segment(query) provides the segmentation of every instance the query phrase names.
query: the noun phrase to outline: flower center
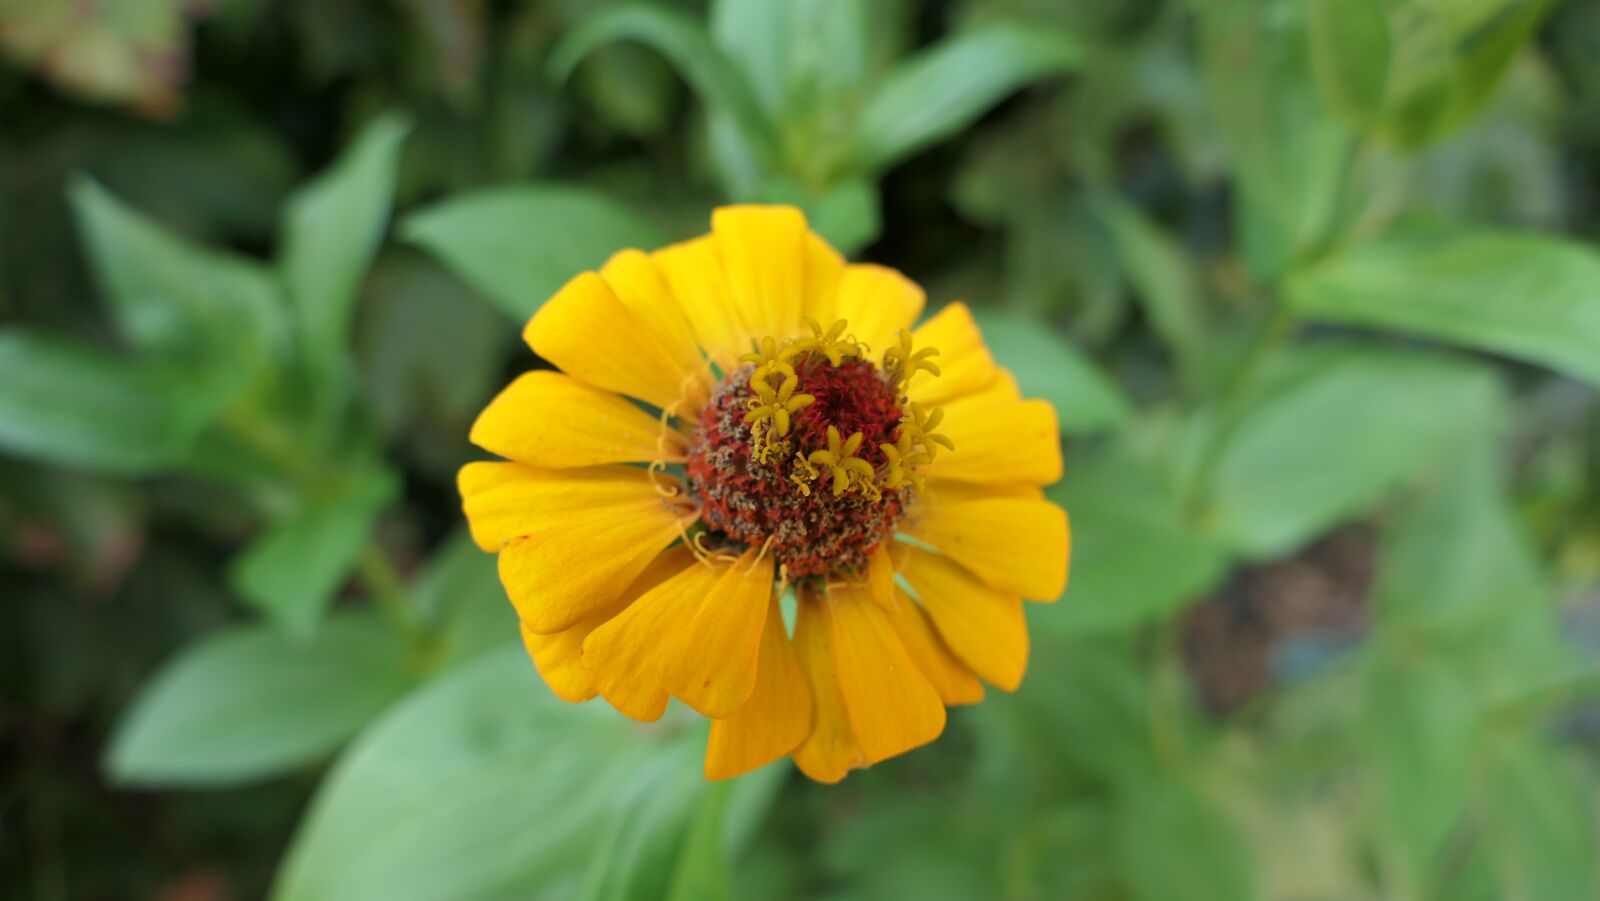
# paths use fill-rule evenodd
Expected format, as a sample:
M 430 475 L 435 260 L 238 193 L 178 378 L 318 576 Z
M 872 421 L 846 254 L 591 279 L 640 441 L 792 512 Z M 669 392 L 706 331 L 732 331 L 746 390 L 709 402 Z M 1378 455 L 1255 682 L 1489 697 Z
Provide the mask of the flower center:
M 888 537 L 922 485 L 916 469 L 950 441 L 934 433 L 941 411 L 927 412 L 906 400 L 903 387 L 918 370 L 938 373 L 931 348 L 913 353 L 908 332 L 885 356 L 881 369 L 867 357 L 868 348 L 845 335 L 847 325 L 841 320 L 825 331 L 813 323 L 813 336 L 781 342 L 768 338 L 718 385 L 702 413 L 690 444 L 687 469 L 690 488 L 712 543 L 769 547 L 789 579 L 815 576 L 864 574 L 868 556 Z

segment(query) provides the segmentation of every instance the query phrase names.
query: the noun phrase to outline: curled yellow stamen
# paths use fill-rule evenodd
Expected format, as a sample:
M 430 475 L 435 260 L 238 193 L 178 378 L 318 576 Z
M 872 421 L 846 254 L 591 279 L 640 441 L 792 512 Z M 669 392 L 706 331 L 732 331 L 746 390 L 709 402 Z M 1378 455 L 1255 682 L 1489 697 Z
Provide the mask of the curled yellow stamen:
M 863 432 L 856 431 L 847 439 L 843 438 L 837 428 L 830 425 L 827 432 L 828 448 L 811 452 L 806 459 L 811 465 L 826 467 L 832 480 L 832 492 L 835 497 L 842 496 L 861 476 L 864 469 L 867 484 L 871 484 L 873 472 L 869 463 L 854 456 L 864 439 Z
M 792 414 L 814 403 L 815 399 L 812 395 L 803 393 L 795 394 L 798 384 L 798 377 L 791 374 L 784 378 L 779 388 L 775 390 L 765 381 L 759 382 L 752 380 L 751 385 L 758 395 L 749 402 L 750 410 L 743 419 L 744 423 L 753 425 L 771 419 L 770 428 L 779 437 L 786 436 L 790 429 Z
M 909 435 L 911 443 L 922 448 L 930 462 L 936 457 L 938 446 L 951 451 L 956 450 L 953 441 L 946 436 L 934 432 L 941 423 L 944 415 L 943 409 L 936 408 L 929 412 L 916 402 L 910 402 L 908 414 L 901 420 L 900 431 L 902 438 Z
M 911 332 L 902 328 L 898 334 L 898 344 L 887 349 L 884 354 L 883 367 L 891 385 L 905 386 L 918 371 L 926 371 L 938 377 L 942 372 L 937 364 L 928 359 L 939 354 L 938 348 L 929 347 L 914 351 Z
M 882 470 L 881 488 L 892 491 L 897 490 L 909 484 L 919 492 L 923 487 L 922 478 L 916 474 L 914 467 L 931 462 L 929 457 L 925 451 L 913 448 L 911 437 L 908 433 L 902 431 L 897 445 L 880 444 L 879 448 L 886 460 Z
M 842 319 L 837 320 L 825 331 L 816 320 L 809 317 L 803 317 L 814 333 L 811 337 L 793 339 L 791 346 L 798 352 L 812 351 L 825 356 L 834 367 L 840 366 L 844 359 L 863 355 L 865 348 L 858 342 L 846 336 L 848 325 L 846 320 Z

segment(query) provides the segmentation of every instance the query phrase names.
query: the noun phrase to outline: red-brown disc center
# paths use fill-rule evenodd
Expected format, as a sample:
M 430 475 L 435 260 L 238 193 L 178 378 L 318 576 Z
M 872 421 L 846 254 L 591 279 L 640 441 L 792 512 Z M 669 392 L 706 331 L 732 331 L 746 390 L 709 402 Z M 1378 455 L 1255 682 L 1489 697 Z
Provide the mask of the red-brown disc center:
M 779 448 L 764 455 L 758 454 L 753 431 L 744 421 L 756 393 L 749 385 L 754 366 L 740 367 L 725 378 L 702 413 L 690 447 L 687 468 L 691 490 L 701 506 L 702 522 L 714 533 L 746 545 L 761 546 L 771 540 L 771 551 L 792 578 L 846 571 L 863 572 L 868 554 L 889 536 L 909 500 L 909 490 L 851 491 L 836 496 L 825 477 L 803 490 L 793 477 L 807 470 L 796 458 L 827 447 L 829 425 L 847 438 L 858 431 L 864 436 L 856 455 L 877 469 L 886 463 L 880 444 L 893 444 L 902 414 L 894 391 L 871 362 L 857 358 L 844 359 L 837 367 L 821 354 L 806 352 L 791 360 L 799 382 L 797 393 L 810 394 L 816 401 L 795 412 L 788 435 L 765 437 Z

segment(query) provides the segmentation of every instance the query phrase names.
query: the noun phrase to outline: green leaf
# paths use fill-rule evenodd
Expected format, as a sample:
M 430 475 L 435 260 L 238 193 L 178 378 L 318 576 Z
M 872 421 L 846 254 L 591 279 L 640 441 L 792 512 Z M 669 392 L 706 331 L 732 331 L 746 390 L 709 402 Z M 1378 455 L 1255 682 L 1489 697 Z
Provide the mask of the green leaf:
M 154 472 L 183 462 L 204 424 L 203 410 L 197 409 L 189 380 L 42 334 L 8 328 L 0 333 L 0 448 L 48 463 L 132 474 Z
M 585 57 L 601 46 L 620 40 L 635 40 L 648 45 L 664 55 L 707 105 L 729 116 L 760 158 L 772 160 L 777 144 L 773 126 L 763 112 L 745 77 L 717 46 L 697 20 L 685 14 L 653 4 L 634 3 L 601 9 L 573 29 L 551 55 L 550 68 L 557 80 L 564 80 Z
M 1365 692 L 1366 745 L 1371 755 L 1370 777 L 1375 795 L 1372 829 L 1408 875 L 1408 883 L 1419 887 L 1418 897 L 1425 897 L 1445 843 L 1466 805 L 1477 712 L 1470 685 L 1462 680 L 1463 672 L 1432 658 L 1419 656 L 1402 647 L 1384 647 L 1370 665 Z
M 878 238 L 882 227 L 877 189 L 870 181 L 855 179 L 840 183 L 819 198 L 801 203 L 812 229 L 842 254 L 849 256 Z
M 667 742 L 672 726 L 641 727 L 600 704 L 568 705 L 549 694 L 522 649 L 509 647 L 448 672 L 391 710 L 348 750 L 323 785 L 291 847 L 273 896 L 280 901 L 334 901 L 338 899 L 532 898 L 569 899 L 580 896 L 584 872 L 608 830 L 626 821 L 630 805 L 655 797 L 699 792 L 704 784 L 697 753 L 701 729 Z M 676 836 L 682 820 L 670 822 Z
M 411 124 L 402 116 L 390 113 L 369 123 L 333 166 L 290 198 L 283 223 L 280 267 L 299 325 L 301 336 L 316 378 L 327 377 L 345 354 L 359 286 L 384 237 L 393 200 L 401 146 Z
M 517 632 L 517 618 L 499 579 L 495 555 L 480 550 L 464 527 L 449 538 L 435 551 L 410 586 L 417 610 L 436 627 L 445 645 L 447 663 L 462 662 L 500 645 Z
M 1180 371 L 1192 378 L 1205 346 L 1197 276 L 1187 254 L 1137 208 L 1108 192 L 1096 194 L 1094 206 L 1112 235 L 1126 275 L 1136 288 L 1152 327 L 1174 353 Z
M 405 239 L 428 249 L 474 288 L 519 322 L 527 319 L 568 280 L 582 271 L 599 267 L 613 252 L 630 247 L 651 249 L 667 243 L 663 233 L 621 205 L 588 190 L 551 185 L 525 185 L 490 189 L 458 196 L 407 217 L 402 228 Z
M 850 95 L 867 77 L 867 57 L 871 51 L 866 0 L 815 0 L 799 4 L 784 0 L 718 0 L 710 6 L 710 30 L 715 41 L 737 65 L 771 120 L 789 125 L 808 125 L 814 115 L 831 111 L 836 115 L 851 101 Z
M 1219 809 L 1194 787 L 1153 770 L 1146 776 L 1123 786 L 1117 797 L 1117 807 L 1112 826 L 1120 869 L 1127 877 L 1134 897 L 1146 901 L 1169 901 L 1173 899 L 1226 899 L 1244 901 L 1259 897 L 1247 856 L 1235 831 Z
M 305 639 L 314 634 L 329 604 L 368 543 L 376 518 L 398 493 L 398 479 L 385 469 L 354 475 L 333 495 L 313 499 L 304 509 L 268 530 L 231 563 L 230 581 L 237 592 L 292 637 Z
M 1484 439 L 1467 444 L 1438 474 L 1417 502 L 1409 505 L 1385 529 L 1374 595 L 1380 628 L 1415 632 L 1469 625 L 1508 607 L 1543 607 L 1548 595 L 1535 557 L 1503 495 L 1495 456 Z
M 1435 4 L 1419 0 L 1409 0 L 1391 6 L 1391 36 L 1394 47 L 1391 80 L 1399 90 L 1384 125 L 1400 143 L 1414 146 L 1431 142 L 1450 133 L 1478 113 L 1513 60 L 1554 5 L 1550 0 L 1482 0 L 1470 3 Z
M 1263 282 L 1277 279 L 1295 262 L 1326 240 L 1336 218 L 1344 173 L 1355 142 L 1348 129 L 1324 110 L 1312 82 L 1300 0 L 1216 0 L 1200 7 L 1200 39 L 1202 68 L 1211 108 L 1238 181 L 1238 238 L 1251 273 Z
M 872 172 L 884 169 L 922 148 L 959 132 L 1005 96 L 1031 82 L 1077 69 L 1086 54 L 1080 42 L 1072 35 L 1051 26 L 998 20 L 946 39 L 899 64 L 867 95 L 856 130 L 854 158 L 860 171 Z
M 1015 375 L 1024 397 L 1047 399 L 1056 408 L 1062 431 L 1069 434 L 1091 433 L 1115 428 L 1127 418 L 1129 411 L 1127 402 L 1113 382 L 1086 356 L 1046 324 L 1026 316 L 979 309 L 975 315 L 987 345 L 997 361 Z
M 1541 364 L 1600 386 L 1600 254 L 1576 243 L 1549 236 L 1463 228 L 1440 228 L 1389 234 L 1332 256 L 1290 280 L 1290 296 L 1297 309 L 1323 321 L 1396 330 L 1432 339 L 1452 342 Z
M 237 627 L 213 634 L 186 647 L 146 683 L 115 729 L 105 767 L 119 784 L 203 786 L 233 785 L 272 776 L 316 760 L 332 752 L 405 691 L 409 680 L 404 646 L 392 630 L 365 613 L 345 613 L 331 618 L 312 643 L 293 642 L 276 629 L 257 625 Z
M 1380 0 L 1309 0 L 1307 20 L 1312 66 L 1318 85 L 1330 107 L 1361 125 L 1372 123 L 1383 110 L 1388 87 L 1391 48 L 1389 33 L 1388 4 Z
M 726 901 L 732 897 L 727 850 L 724 838 L 724 820 L 735 783 L 721 782 L 710 787 L 703 793 L 673 875 L 668 901 Z
M 1482 805 L 1493 814 L 1485 818 L 1487 856 L 1495 862 L 1501 882 L 1500 897 L 1556 901 L 1600 896 L 1600 878 L 1593 853 L 1597 840 L 1593 801 L 1599 788 L 1592 774 L 1553 744 L 1530 737 L 1511 742 L 1484 771 L 1487 784 L 1482 791 Z
M 1494 412 L 1497 389 L 1492 372 L 1474 364 L 1425 354 L 1353 349 L 1306 353 L 1300 364 L 1250 403 L 1223 440 L 1209 486 L 1211 527 L 1238 552 L 1258 560 L 1286 553 L 1345 519 L 1362 514 L 1396 484 L 1425 470 L 1457 443 L 1486 429 Z
M 240 257 L 198 247 L 170 233 L 123 204 L 91 180 L 80 178 L 72 181 L 70 195 L 91 264 L 124 338 L 133 346 L 166 362 L 192 369 L 203 378 L 194 387 L 220 402 L 283 349 L 289 322 L 278 285 L 268 271 Z
M 1072 460 L 1064 480 L 1050 490 L 1050 496 L 1067 510 L 1073 525 L 1072 563 L 1068 587 L 1059 603 L 1029 612 L 1039 628 L 1059 634 L 1129 628 L 1148 623 L 1198 597 L 1219 582 L 1226 573 L 1227 558 L 1224 551 L 1185 520 L 1178 499 L 1161 471 L 1124 451 L 1114 450 Z
M 692 773 L 699 749 L 684 741 L 658 748 L 642 765 L 619 795 L 601 837 L 595 842 L 586 867 L 583 890 L 576 895 L 582 901 L 623 901 L 630 898 L 661 896 L 670 884 L 683 843 L 683 835 L 693 816 L 697 799 L 706 793 L 703 779 L 670 778 L 674 774 Z
M 482 301 L 478 295 L 427 254 L 408 249 L 382 255 L 370 273 L 357 344 L 357 356 L 366 402 L 386 434 L 407 442 L 407 450 L 437 472 L 452 472 L 459 463 L 461 436 L 500 384 L 513 336 L 498 311 Z

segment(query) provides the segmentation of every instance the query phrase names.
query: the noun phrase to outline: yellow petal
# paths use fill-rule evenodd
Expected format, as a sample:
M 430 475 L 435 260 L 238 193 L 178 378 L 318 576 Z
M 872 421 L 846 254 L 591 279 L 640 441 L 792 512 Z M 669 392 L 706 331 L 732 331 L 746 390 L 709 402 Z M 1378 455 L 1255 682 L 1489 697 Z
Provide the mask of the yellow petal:
M 470 441 L 486 450 L 516 461 L 542 467 L 580 467 L 606 463 L 662 461 L 683 462 L 687 442 L 677 430 L 663 427 L 657 419 L 618 395 L 591 386 L 569 376 L 553 371 L 535 371 L 521 375 L 486 407 L 472 427 Z
M 650 255 L 637 250 L 627 249 L 617 253 L 601 268 L 600 273 L 620 301 L 651 331 L 673 359 L 693 362 L 700 377 L 695 379 L 684 408 L 674 412 L 681 416 L 696 413 L 712 385 L 709 371 L 702 363 L 694 330 L 686 314 Z
M 987 390 L 944 404 L 945 417 L 939 431 L 954 442 L 955 451 L 944 451 L 924 470 L 927 477 L 981 483 L 1024 483 L 1036 485 L 1051 484 L 1060 478 L 1062 469 L 1059 430 L 1054 406 L 1043 400 L 1006 401 L 993 399 L 992 389 Z M 1009 374 L 996 379 L 996 385 L 1007 385 Z
M 870 765 L 931 741 L 941 734 L 946 721 L 945 708 L 937 693 L 906 650 L 882 608 L 871 600 L 863 588 L 849 586 L 831 591 L 831 602 L 822 605 L 830 625 L 840 691 L 856 743 Z
M 985 584 L 948 558 L 914 548 L 903 564 L 902 573 L 921 601 L 922 606 L 951 650 L 985 680 L 1006 691 L 1014 691 L 1022 679 L 1028 659 L 1028 637 L 1020 596 Z
M 533 633 L 523 624 L 520 630 L 524 646 L 545 682 L 558 697 L 572 703 L 583 702 L 595 696 L 596 692 L 591 679 L 582 667 L 582 643 L 593 627 L 603 621 L 601 617 L 591 616 L 560 632 L 545 634 Z
M 965 493 L 930 491 L 904 525 L 907 532 L 954 559 L 990 585 L 1037 600 L 1054 601 L 1065 589 L 1070 541 L 1067 515 L 1060 507 L 1038 498 L 1009 496 L 977 497 Z
M 824 608 L 828 601 L 813 596 L 801 595 L 795 624 L 794 643 L 800 665 L 806 676 L 815 703 L 812 731 L 792 754 L 795 764 L 811 779 L 828 784 L 837 783 L 852 769 L 867 766 L 867 759 L 856 742 L 845 708 L 835 664 L 832 631 Z
M 758 336 L 786 337 L 801 330 L 805 290 L 807 223 L 799 209 L 786 206 L 742 205 L 718 208 L 713 213 L 712 224 L 732 298 L 742 321 Z
M 811 692 L 785 629 L 779 602 L 775 596 L 769 600 L 758 660 L 755 687 L 746 703 L 727 718 L 713 720 L 705 760 L 705 776 L 710 779 L 725 779 L 754 770 L 793 751 L 810 734 L 813 712 Z
M 694 392 L 704 374 L 698 357 L 674 357 L 674 353 L 651 328 L 618 299 L 606 281 L 596 273 L 586 271 L 570 281 L 534 315 L 524 330 L 524 339 L 534 351 L 567 373 L 596 387 L 638 398 L 658 407 L 672 408 Z
M 618 614 L 638 597 L 693 561 L 693 556 L 685 546 L 679 545 L 656 557 L 640 576 L 626 588 L 618 599 L 605 608 L 582 619 L 566 630 L 548 634 L 535 633 L 523 625 L 521 629 L 521 637 L 539 672 L 553 692 L 564 700 L 575 703 L 591 699 L 597 692 L 592 675 L 583 666 L 582 655 L 583 643 L 592 631 Z M 664 694 L 660 703 L 666 703 Z
M 695 331 L 696 340 L 706 355 L 726 372 L 738 366 L 738 357 L 751 350 L 755 334 L 735 302 L 715 237 L 706 236 L 670 246 L 652 254 L 652 258 Z
M 975 704 L 984 698 L 984 690 L 982 684 L 967 665 L 957 658 L 943 639 L 936 633 L 925 612 L 916 601 L 897 588 L 895 602 L 887 610 L 890 620 L 906 649 L 946 705 Z
M 643 469 L 618 465 L 567 470 L 545 470 L 514 463 L 473 463 L 461 470 L 460 481 L 469 525 L 476 541 L 487 550 L 500 549 L 499 568 L 501 579 L 522 620 L 533 632 L 548 633 L 563 630 L 615 599 L 660 551 L 677 539 L 691 513 L 671 506 L 656 493 L 649 476 Z
M 757 660 L 763 628 L 773 592 L 773 561 L 751 548 L 695 605 L 684 619 L 658 635 L 658 670 L 662 687 L 704 715 L 715 719 L 729 716 L 747 701 L 756 683 Z
M 895 606 L 894 595 L 894 578 L 895 566 L 890 556 L 889 549 L 890 542 L 886 541 L 879 544 L 868 557 L 867 580 L 870 595 L 874 601 L 887 609 Z
M 483 551 L 499 551 L 506 543 L 526 535 L 574 525 L 575 518 L 591 511 L 607 514 L 614 512 L 636 513 L 642 517 L 676 520 L 680 514 L 656 491 L 656 482 L 682 490 L 679 482 L 661 473 L 653 475 L 642 468 L 619 465 L 600 466 L 577 469 L 545 469 L 517 463 L 475 462 L 463 466 L 458 475 L 458 484 L 471 534 Z
M 835 317 L 848 320 L 851 334 L 874 350 L 877 355 L 894 343 L 900 330 L 910 327 L 922 310 L 926 296 L 921 288 L 893 269 L 869 264 L 853 264 L 845 267 L 839 286 Z M 824 326 L 830 323 L 820 320 Z
M 815 234 L 808 232 L 804 241 L 805 269 L 805 291 L 803 301 L 803 313 L 826 328 L 839 317 L 836 311 L 838 290 L 845 266 L 844 258 L 824 240 Z
M 667 703 L 667 694 L 659 678 L 659 659 L 664 636 L 671 631 L 684 629 L 699 602 L 714 590 L 727 568 L 691 559 L 683 568 L 640 596 L 622 612 L 590 633 L 583 645 L 583 665 L 592 677 L 595 689 L 618 710 L 631 718 L 647 721 L 659 718 Z
M 989 386 L 996 376 L 996 367 L 968 307 L 962 302 L 952 302 L 912 332 L 914 348 L 937 347 L 941 353 L 933 359 L 942 372 L 936 377 L 926 371 L 917 373 L 906 388 L 909 399 L 924 404 L 938 404 L 979 391 Z

